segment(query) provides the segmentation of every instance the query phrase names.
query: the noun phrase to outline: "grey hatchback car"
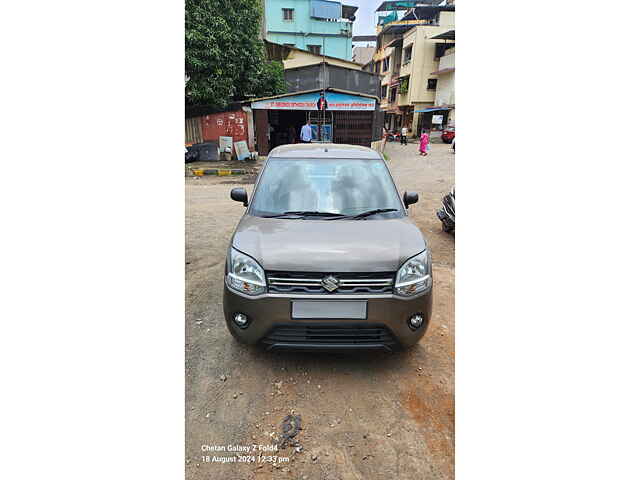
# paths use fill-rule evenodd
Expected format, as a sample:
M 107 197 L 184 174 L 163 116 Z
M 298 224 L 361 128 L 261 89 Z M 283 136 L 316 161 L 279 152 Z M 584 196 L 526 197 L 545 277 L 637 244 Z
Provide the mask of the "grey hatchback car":
M 401 197 L 380 154 L 370 148 L 333 144 L 298 144 L 278 147 L 270 153 L 258 178 L 250 202 L 245 188 L 233 188 L 230 197 L 248 207 L 232 236 L 226 261 L 223 304 L 226 323 L 231 334 L 242 343 L 265 345 L 268 350 L 287 349 L 317 350 L 372 349 L 391 351 L 414 345 L 425 333 L 431 317 L 433 280 L 431 254 L 425 238 L 408 217 L 407 206 L 418 201 L 418 194 L 406 192 Z

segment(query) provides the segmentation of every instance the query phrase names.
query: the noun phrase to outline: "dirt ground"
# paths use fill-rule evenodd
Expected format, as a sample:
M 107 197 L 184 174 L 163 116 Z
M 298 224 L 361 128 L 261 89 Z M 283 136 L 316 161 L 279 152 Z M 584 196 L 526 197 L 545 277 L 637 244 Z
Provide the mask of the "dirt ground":
M 269 353 L 237 344 L 227 332 L 223 317 L 222 298 L 224 264 L 229 240 L 245 208 L 229 199 L 229 190 L 240 183 L 250 192 L 254 177 L 186 177 L 186 479 L 306 479 L 310 480 L 429 479 L 454 479 L 454 236 L 443 233 L 435 212 L 454 181 L 454 155 L 447 144 L 435 143 L 428 157 L 419 157 L 416 143 L 403 146 L 392 142 L 386 147 L 390 168 L 400 190 L 418 191 L 421 201 L 410 207 L 410 214 L 430 244 L 433 254 L 435 280 L 433 314 L 429 330 L 418 345 L 406 352 L 386 354 Z M 292 412 L 302 417 L 302 430 L 295 438 L 302 448 L 298 453 L 292 446 L 276 451 L 231 452 L 228 446 L 274 445 L 284 417 Z M 227 451 L 203 451 L 203 446 L 224 446 Z M 265 456 L 259 464 L 258 454 Z M 256 462 L 245 462 L 255 456 Z

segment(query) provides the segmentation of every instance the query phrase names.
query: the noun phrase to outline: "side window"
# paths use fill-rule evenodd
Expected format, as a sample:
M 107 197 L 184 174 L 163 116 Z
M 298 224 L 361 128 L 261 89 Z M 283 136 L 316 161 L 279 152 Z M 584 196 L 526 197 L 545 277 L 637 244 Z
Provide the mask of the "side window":
M 382 99 L 386 99 L 387 97 L 388 86 L 387 85 L 383 85 L 381 89 L 381 97 Z
M 310 52 L 316 54 L 321 54 L 321 45 L 308 45 L 307 47 Z
M 294 17 L 294 9 L 288 8 L 283 8 L 282 10 L 283 16 L 283 20 L 286 21 L 293 21 Z
M 427 82 L 427 90 L 436 90 L 437 84 L 437 79 L 428 79 Z
M 404 49 L 404 62 L 405 64 L 410 62 L 412 58 L 412 44 Z

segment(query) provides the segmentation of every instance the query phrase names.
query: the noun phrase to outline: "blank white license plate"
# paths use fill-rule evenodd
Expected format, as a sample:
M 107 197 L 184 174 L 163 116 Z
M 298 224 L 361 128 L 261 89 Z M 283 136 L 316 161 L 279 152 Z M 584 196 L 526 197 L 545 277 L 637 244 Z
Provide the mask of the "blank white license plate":
M 297 319 L 366 319 L 367 315 L 367 301 L 353 300 L 297 300 L 292 302 L 292 318 Z

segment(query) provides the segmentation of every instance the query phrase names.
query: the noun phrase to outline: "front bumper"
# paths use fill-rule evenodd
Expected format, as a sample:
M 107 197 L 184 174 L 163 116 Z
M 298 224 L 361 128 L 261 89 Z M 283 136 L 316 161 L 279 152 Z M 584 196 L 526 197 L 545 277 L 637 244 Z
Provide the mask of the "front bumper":
M 240 341 L 249 344 L 263 343 L 270 349 L 336 350 L 367 349 L 392 350 L 406 348 L 418 342 L 426 332 L 431 318 L 433 287 L 428 291 L 415 297 L 407 299 L 393 295 L 312 295 L 266 294 L 254 297 L 244 295 L 229 289 L 225 281 L 224 286 L 223 306 L 226 323 L 230 333 Z M 333 300 L 367 300 L 367 318 L 362 320 L 332 318 L 295 320 L 291 316 L 291 301 L 300 299 Z M 415 313 L 422 313 L 425 322 L 416 330 L 409 329 L 407 321 Z M 240 328 L 231 320 L 235 313 L 243 313 L 249 317 L 251 323 L 245 328 Z

